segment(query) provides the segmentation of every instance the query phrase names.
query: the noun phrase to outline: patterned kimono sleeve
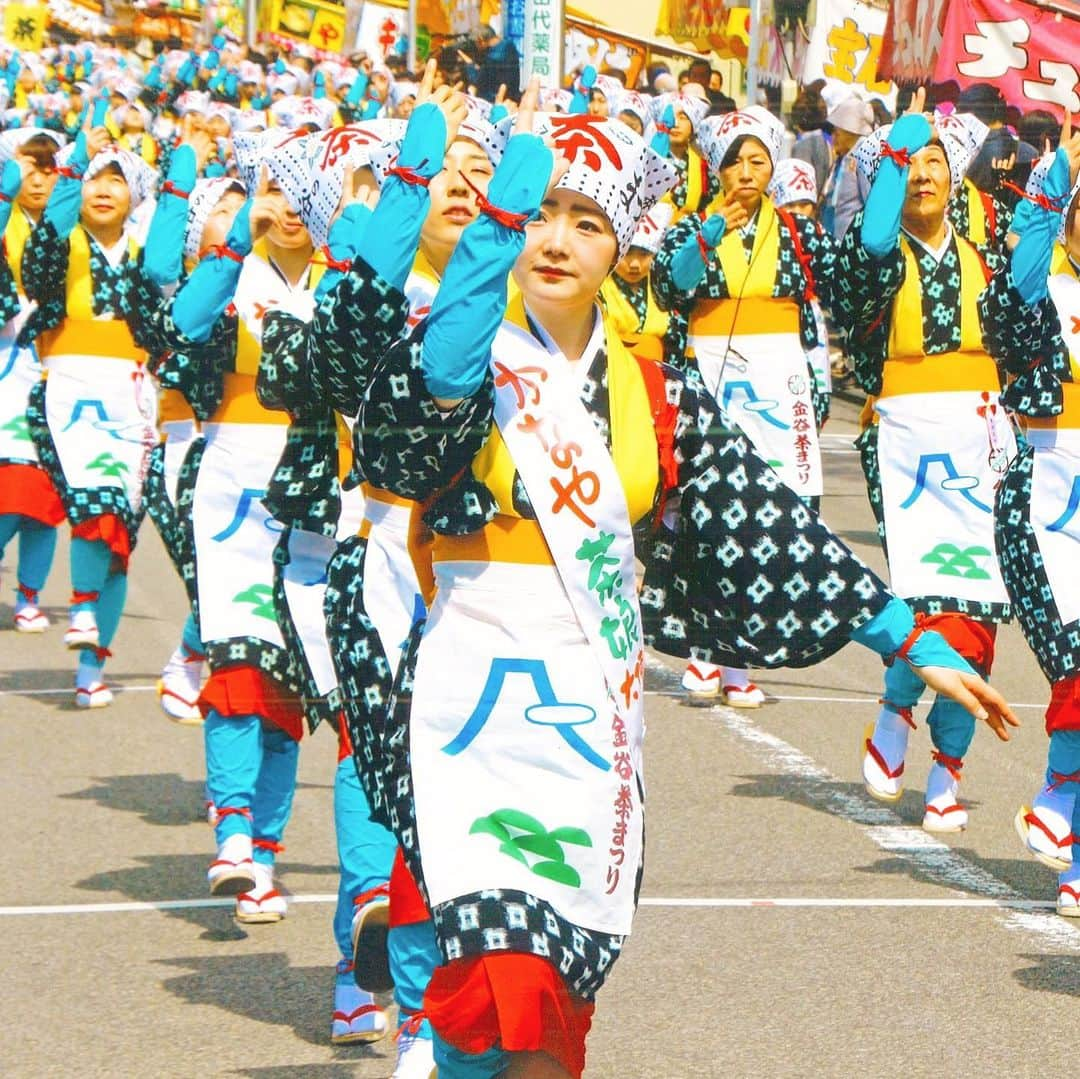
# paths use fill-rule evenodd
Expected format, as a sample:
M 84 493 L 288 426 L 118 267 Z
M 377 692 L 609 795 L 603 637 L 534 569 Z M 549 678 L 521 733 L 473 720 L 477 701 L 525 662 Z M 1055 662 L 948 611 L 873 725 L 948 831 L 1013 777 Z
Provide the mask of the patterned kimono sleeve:
M 1062 378 L 1069 379 L 1069 360 L 1061 344 L 1060 323 L 1056 310 L 1048 296 L 1035 305 L 1028 305 L 1017 290 L 1009 263 L 1005 261 L 994 273 L 987 287 L 978 298 L 984 348 L 1011 378 L 1001 398 L 1005 406 L 1023 415 L 1046 417 L 1061 414 L 1063 406 Z
M 469 466 L 489 436 L 493 418 L 494 392 L 490 371 L 478 392 L 444 413 L 435 404 L 425 384 L 420 360 L 425 324 L 421 323 L 411 335 L 395 343 L 370 375 L 358 425 L 360 458 L 365 475 L 372 483 L 405 498 L 424 501 L 452 484 Z
M 832 316 L 848 335 L 848 348 L 859 383 L 868 394 L 880 393 L 890 327 L 889 316 L 891 306 L 905 279 L 905 262 L 899 246 L 882 258 L 877 258 L 864 248 L 861 240 L 862 218 L 860 213 L 838 245 L 832 283 Z
M 403 331 L 409 311 L 408 301 L 402 293 L 373 270 L 363 258 L 357 257 L 349 270 L 318 305 L 308 328 L 308 344 L 303 356 L 307 376 L 305 393 L 327 403 L 344 416 L 357 416 L 374 361 L 383 356 Z
M 801 216 L 794 217 L 807 263 L 803 272 L 808 268 L 813 278 L 813 287 L 818 300 L 825 309 L 830 309 L 833 304 L 834 285 L 838 259 L 837 242 L 816 223 L 813 219 Z
M 60 324 L 66 314 L 66 285 L 70 248 L 69 240 L 60 238 L 52 223 L 44 217 L 32 231 L 24 249 L 21 267 L 23 286 L 28 297 L 37 302 L 37 307 L 28 320 L 19 338 L 19 345 L 28 346 L 39 334 Z
M 168 348 L 159 332 L 160 321 L 159 313 L 167 302 L 167 296 L 160 286 L 152 280 L 144 268 L 145 248 L 130 267 L 120 303 L 120 312 L 127 324 L 137 345 L 152 357 L 158 356 Z
M 682 247 L 686 240 L 700 232 L 701 222 L 696 215 L 691 214 L 684 218 L 673 228 L 668 231 L 654 260 L 651 276 L 651 282 L 655 299 L 659 307 L 666 311 L 689 311 L 693 303 L 696 293 L 680 290 L 673 281 L 671 264 L 676 252 Z M 701 285 L 704 285 L 711 270 L 707 269 Z
M 220 403 L 224 393 L 224 375 L 235 359 L 237 339 L 237 318 L 232 315 L 223 315 L 214 326 L 206 342 L 196 342 L 187 337 L 176 324 L 172 316 L 173 300 L 169 299 L 157 307 L 146 330 L 158 347 L 152 358 L 152 372 L 164 388 L 176 389 L 183 395 L 200 421 L 208 420 Z
M 5 257 L 0 258 L 0 328 L 4 325 L 20 311 L 20 303 L 14 273 L 5 252 Z
M 736 666 L 805 667 L 828 657 L 849 642 L 852 632 L 873 618 L 892 597 L 883 582 L 779 479 L 740 433 L 727 427 L 705 394 L 669 377 L 669 400 L 679 401 L 675 443 L 680 493 L 677 511 L 668 514 L 648 564 L 641 599 L 649 643 L 661 651 L 686 656 L 692 646 L 700 658 Z

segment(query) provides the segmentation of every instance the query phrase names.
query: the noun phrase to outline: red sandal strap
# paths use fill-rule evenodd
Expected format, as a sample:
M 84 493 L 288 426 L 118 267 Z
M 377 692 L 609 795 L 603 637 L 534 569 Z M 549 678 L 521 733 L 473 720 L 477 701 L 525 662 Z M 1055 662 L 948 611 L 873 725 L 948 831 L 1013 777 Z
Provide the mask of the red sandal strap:
M 960 758 L 949 756 L 936 750 L 932 752 L 932 759 L 943 766 L 958 783 L 962 778 L 960 773 L 963 767 L 963 760 Z
M 1065 884 L 1059 884 L 1058 891 L 1059 897 L 1062 893 L 1066 893 L 1070 895 L 1080 904 L 1080 893 L 1069 884 Z
M 687 671 L 701 680 L 706 681 L 715 679 L 720 680 L 722 673 L 722 668 L 718 668 L 714 672 L 707 674 L 704 673 L 692 662 L 688 664 Z
M 351 1012 L 335 1011 L 332 1016 L 332 1021 L 340 1021 L 350 1025 L 357 1019 L 365 1015 L 373 1013 L 381 1010 L 377 1004 L 372 1003 L 359 1006 Z
M 943 817 L 950 813 L 964 811 L 964 807 L 959 803 L 955 803 L 942 809 L 927 803 L 925 808 L 926 813 L 931 813 Z
M 227 866 L 238 867 L 248 865 L 254 866 L 252 859 L 242 859 L 238 861 L 234 861 L 226 859 L 217 859 L 209 864 L 211 869 L 217 866 Z
M 1040 830 L 1053 844 L 1059 848 L 1071 847 L 1073 843 L 1077 841 L 1077 837 L 1071 832 L 1060 840 L 1052 833 L 1047 825 L 1033 811 L 1026 814 L 1023 819 L 1028 824 Z
M 191 700 L 163 685 L 159 689 L 159 696 L 164 697 L 168 696 L 176 699 L 189 707 L 194 707 L 196 704 L 196 700 Z
M 905 763 L 903 760 L 895 770 L 889 768 L 888 763 L 874 744 L 871 738 L 865 738 L 865 747 L 867 752 L 877 764 L 887 778 L 892 779 L 898 778 L 904 773 L 905 767 Z

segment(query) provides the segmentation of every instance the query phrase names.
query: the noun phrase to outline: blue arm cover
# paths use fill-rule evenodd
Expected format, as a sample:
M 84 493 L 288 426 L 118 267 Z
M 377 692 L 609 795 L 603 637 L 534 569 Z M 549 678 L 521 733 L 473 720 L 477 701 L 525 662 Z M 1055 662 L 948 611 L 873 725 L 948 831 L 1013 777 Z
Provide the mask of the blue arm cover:
M 659 156 L 666 157 L 670 156 L 670 135 L 668 131 L 662 131 L 658 129 L 651 141 L 651 147 Z M 660 121 L 666 128 L 671 129 L 675 123 L 675 111 L 670 105 L 665 108 Z
M 573 96 L 568 110 L 569 114 L 579 115 L 587 113 L 590 97 L 590 91 L 595 82 L 597 74 L 596 68 L 590 65 L 584 68 L 581 77 L 573 84 Z
M 491 345 L 506 311 L 508 274 L 525 243 L 525 232 L 508 228 L 484 214 L 464 231 L 451 258 L 427 321 L 421 357 L 425 383 L 434 398 L 459 399 L 473 395 L 482 385 L 489 360 Z M 553 155 L 538 136 L 516 135 L 510 139 L 505 154 L 491 182 L 488 197 L 494 205 L 515 213 L 535 214 L 543 199 L 553 167 Z
M 171 285 L 180 279 L 183 266 L 183 253 L 188 204 L 187 199 L 168 192 L 162 192 L 153 216 L 145 245 L 144 268 L 152 281 L 159 286 Z M 197 176 L 197 160 L 193 148 L 187 145 L 179 145 L 171 156 L 167 178 L 179 191 L 192 192 Z
M 5 164 L 0 175 L 0 194 L 4 195 L 0 203 L 0 235 L 2 235 L 7 226 L 22 183 L 22 172 L 17 160 L 9 159 Z
M 108 117 L 110 109 L 110 100 L 108 96 L 99 96 L 94 102 L 93 114 L 92 118 L 91 127 L 96 128 L 104 125 Z
M 885 670 L 885 698 L 897 707 L 910 707 L 918 701 L 925 686 L 912 667 L 939 666 L 974 674 L 969 664 L 935 630 L 925 630 L 914 642 L 907 654 L 907 661 L 897 658 Z M 884 656 L 892 655 L 899 649 L 915 627 L 915 619 L 908 605 L 901 599 L 893 597 L 885 607 L 869 622 L 852 632 L 851 639 Z
M 345 208 L 331 227 L 327 242 L 332 259 L 351 263 L 359 253 L 367 226 L 372 217 L 372 211 L 361 203 L 352 203 Z M 315 293 L 315 302 L 317 306 L 326 294 L 331 291 L 342 276 L 341 271 L 328 267 L 317 285 Z
M 414 262 L 421 229 L 427 214 L 429 199 L 428 189 L 422 185 L 411 184 L 396 176 L 389 176 L 382 188 L 379 200 L 365 234 L 373 239 L 361 252 L 371 267 L 386 281 L 399 290 L 403 288 Z M 411 115 L 397 165 L 412 169 L 429 180 L 442 169 L 447 134 L 445 120 L 441 111 L 434 104 L 424 104 L 415 109 Z
M 865 205 L 861 238 L 863 247 L 873 256 L 880 258 L 892 251 L 896 246 L 900 230 L 902 206 L 906 195 L 908 168 L 902 167 L 889 158 L 884 158 L 880 164 Z M 924 115 L 903 115 L 893 126 L 887 142 L 894 149 L 914 154 L 929 143 L 932 133 L 930 125 Z
M 698 241 L 698 234 L 690 234 L 673 256 L 671 262 L 671 278 L 677 289 L 683 292 L 692 292 L 700 283 L 706 267 Z M 710 248 L 715 248 L 722 238 L 726 230 L 726 221 L 720 214 L 713 214 L 703 224 L 700 234 Z
M 1011 275 L 1018 291 L 1026 303 L 1033 305 L 1048 296 L 1047 283 L 1054 244 L 1060 223 L 1061 211 L 1047 210 L 1025 198 L 1014 219 L 1010 230 L 1019 234 L 1020 239 L 1011 256 Z M 1059 148 L 1046 178 L 1044 194 L 1058 205 L 1064 205 L 1070 190 L 1069 160 L 1065 151 Z M 1018 222 L 1020 209 L 1026 209 L 1026 215 Z
M 204 342 L 209 339 L 213 327 L 233 298 L 243 264 L 227 257 L 205 257 L 197 266 L 174 298 L 173 321 L 184 337 L 196 342 Z M 249 199 L 240 210 L 229 232 L 225 246 L 238 254 L 246 256 L 252 249 L 250 222 L 251 201 Z
M 60 175 L 54 187 L 44 211 L 44 217 L 52 224 L 61 240 L 66 240 L 78 222 L 82 203 L 82 175 L 89 163 L 86 153 L 85 133 L 80 133 L 76 141 L 74 150 L 67 164 L 77 175 L 73 176 Z
M 345 98 L 345 103 L 351 106 L 357 106 L 362 100 L 366 92 L 369 81 L 369 77 L 363 72 L 358 73 L 350 88 Z
M 313 90 L 312 97 L 318 99 L 327 97 L 325 81 L 325 74 L 321 71 L 317 71 L 313 78 Z

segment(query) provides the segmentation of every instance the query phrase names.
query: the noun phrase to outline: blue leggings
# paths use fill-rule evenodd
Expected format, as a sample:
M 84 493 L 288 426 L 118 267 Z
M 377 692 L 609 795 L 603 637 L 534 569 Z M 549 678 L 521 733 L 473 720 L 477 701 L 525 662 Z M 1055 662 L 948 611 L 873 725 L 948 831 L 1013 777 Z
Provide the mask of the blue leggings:
M 444 1041 L 436 1034 L 434 1038 L 434 1055 L 439 1079 L 497 1079 L 510 1064 L 510 1054 L 496 1045 L 482 1054 L 466 1054 Z
M 197 622 L 193 613 L 189 613 L 182 632 L 181 647 L 188 657 L 205 655 L 205 649 Z
M 423 1008 L 423 998 L 435 968 L 443 962 L 437 945 L 432 920 L 391 928 L 388 938 L 389 963 L 395 984 L 394 996 L 399 1008 L 399 1019 L 403 1021 Z M 430 1039 L 434 1036 L 429 1022 L 425 1018 L 415 1036 Z
M 928 714 L 927 720 L 932 742 L 936 749 L 945 756 L 961 759 L 966 755 L 974 735 L 976 724 L 975 718 L 959 703 L 938 694 Z
M 17 575 L 18 584 L 35 593 L 40 591 L 44 586 L 53 562 L 57 540 L 57 528 L 20 514 L 0 514 L 0 558 L 13 536 L 19 535 L 19 551 Z
M 290 816 L 295 789 L 299 744 L 283 731 L 256 715 L 222 716 L 211 708 L 204 724 L 208 796 L 218 809 L 249 808 L 251 819 L 241 814 L 229 814 L 221 818 L 214 831 L 219 845 L 232 834 L 243 833 L 273 844 L 279 843 Z M 274 849 L 259 846 L 254 850 L 254 859 L 265 864 L 274 864 Z
M 1069 780 L 1059 783 L 1060 777 L 1080 774 L 1080 731 L 1072 730 L 1056 730 L 1050 736 L 1046 777 L 1047 784 L 1057 783 L 1060 791 L 1075 797 L 1071 828 L 1073 836 L 1080 836 L 1080 782 Z M 1073 865 L 1080 865 L 1080 843 L 1074 843 L 1072 847 Z
M 334 935 L 342 957 L 352 959 L 351 929 L 355 897 L 388 881 L 397 843 L 388 829 L 371 820 L 369 803 L 359 780 L 352 755 L 342 759 L 337 765 L 334 784 L 334 816 L 340 871 L 338 901 L 334 919 Z

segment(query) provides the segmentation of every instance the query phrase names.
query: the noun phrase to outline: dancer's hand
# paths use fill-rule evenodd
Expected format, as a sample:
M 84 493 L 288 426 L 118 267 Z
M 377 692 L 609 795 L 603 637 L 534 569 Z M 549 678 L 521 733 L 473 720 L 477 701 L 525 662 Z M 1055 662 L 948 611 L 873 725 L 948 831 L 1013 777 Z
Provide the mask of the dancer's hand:
M 987 723 L 1001 741 L 1008 741 L 1010 737 L 1006 726 L 1019 727 L 1020 723 L 1001 694 L 976 674 L 958 671 L 947 667 L 926 665 L 922 667 L 911 666 L 912 671 L 931 689 L 958 702 L 976 718 Z

